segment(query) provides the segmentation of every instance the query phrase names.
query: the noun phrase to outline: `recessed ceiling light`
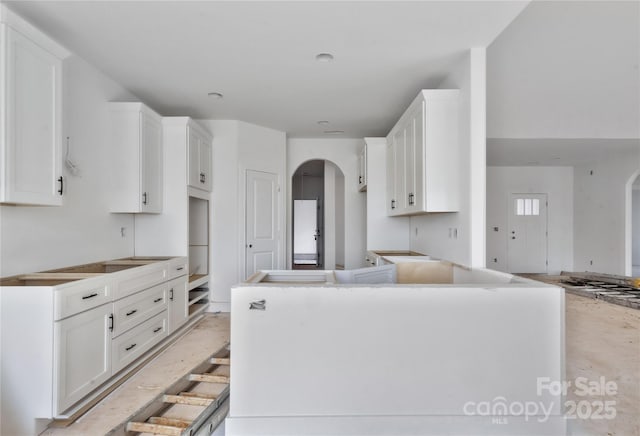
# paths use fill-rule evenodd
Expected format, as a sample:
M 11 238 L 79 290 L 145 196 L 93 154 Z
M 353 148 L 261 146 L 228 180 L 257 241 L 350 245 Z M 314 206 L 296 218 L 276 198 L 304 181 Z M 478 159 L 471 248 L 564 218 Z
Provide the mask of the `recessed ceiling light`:
M 325 125 L 329 125 L 330 124 L 329 121 L 323 120 L 319 121 L 317 121 L 317 124 L 325 126 Z
M 331 62 L 334 58 L 334 56 L 332 54 L 328 53 L 320 53 L 316 55 L 315 59 L 320 62 Z
M 218 92 L 209 92 L 208 95 L 210 97 L 213 99 L 222 99 L 224 95 Z
M 333 134 L 337 135 L 338 134 L 342 134 L 345 132 L 342 130 L 330 130 L 328 131 L 324 131 L 325 134 Z

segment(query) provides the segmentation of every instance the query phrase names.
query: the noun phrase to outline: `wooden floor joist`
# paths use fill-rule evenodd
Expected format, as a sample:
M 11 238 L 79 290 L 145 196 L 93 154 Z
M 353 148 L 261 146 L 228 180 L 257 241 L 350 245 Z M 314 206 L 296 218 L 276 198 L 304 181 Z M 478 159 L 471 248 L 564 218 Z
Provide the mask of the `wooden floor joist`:
M 211 383 L 229 384 L 229 378 L 228 376 L 207 373 L 203 374 L 189 374 L 189 380 L 192 381 Z
M 220 365 L 230 365 L 230 358 L 211 358 L 210 361 L 210 363 Z
M 161 417 L 157 417 L 153 416 L 155 417 L 150 417 L 147 421 L 148 423 L 166 426 L 185 428 L 189 427 L 193 421 L 189 421 L 181 419 Z
M 209 399 L 214 400 L 218 397 L 216 396 L 192 392 L 180 392 L 179 394 L 180 396 L 193 397 Z
M 144 422 L 129 422 L 126 427 L 127 431 L 133 432 L 146 433 L 150 433 L 159 435 L 174 436 L 181 436 L 183 429 L 183 427 L 168 426 L 166 425 L 153 424 Z
M 162 400 L 166 403 L 179 404 L 185 405 L 200 406 L 208 406 L 214 399 L 194 397 L 189 396 L 173 395 L 164 395 Z
M 228 375 L 217 374 L 218 370 L 228 374 L 228 368 L 220 368 L 220 364 L 212 361 L 229 361 L 230 354 L 229 345 L 223 347 L 166 389 L 153 400 L 132 415 L 125 421 L 110 431 L 106 436 L 129 436 L 140 433 L 161 435 L 200 436 L 210 435 L 225 418 L 229 409 L 229 394 L 230 388 Z M 213 386 L 208 384 L 217 384 L 222 386 Z M 183 416 L 179 411 L 185 412 Z

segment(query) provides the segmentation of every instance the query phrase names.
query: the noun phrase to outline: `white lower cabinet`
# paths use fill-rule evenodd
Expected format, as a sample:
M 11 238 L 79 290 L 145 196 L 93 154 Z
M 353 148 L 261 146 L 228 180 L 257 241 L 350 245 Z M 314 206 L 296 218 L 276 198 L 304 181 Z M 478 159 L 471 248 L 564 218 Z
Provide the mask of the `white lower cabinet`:
M 168 335 L 167 320 L 167 312 L 164 311 L 128 331 L 112 341 L 112 370 L 114 374 L 127 366 L 159 342 Z
M 169 334 L 171 334 L 183 325 L 188 320 L 188 304 L 187 277 L 186 275 L 168 282 L 169 294 L 168 312 L 169 324 Z
M 112 304 L 106 304 L 54 323 L 54 390 L 57 394 L 54 407 L 54 414 L 59 414 L 68 408 L 108 379 L 111 375 L 111 337 L 110 326 L 112 311 Z
M 86 273 L 99 270 L 100 264 L 92 264 L 41 273 L 35 273 L 0 279 L 0 353 L 2 357 L 0 368 L 0 434 L 40 434 L 52 418 L 71 416 L 119 380 L 169 335 L 169 325 L 173 333 L 195 317 L 188 317 L 187 257 L 120 259 L 118 265 L 134 265 L 112 272 Z M 170 270 L 175 279 L 168 280 Z

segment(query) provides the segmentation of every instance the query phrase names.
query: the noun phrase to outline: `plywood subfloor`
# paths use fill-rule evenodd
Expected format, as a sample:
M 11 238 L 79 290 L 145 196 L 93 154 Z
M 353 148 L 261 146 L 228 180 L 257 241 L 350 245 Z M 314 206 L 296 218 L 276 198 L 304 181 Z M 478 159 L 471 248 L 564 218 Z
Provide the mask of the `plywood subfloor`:
M 65 428 L 50 428 L 43 435 L 72 436 L 103 435 L 122 422 L 193 368 L 199 364 L 229 341 L 230 333 L 230 318 L 228 314 L 208 314 L 183 336 L 165 350 L 161 354 L 92 409 L 70 426 Z
M 609 397 L 577 397 L 571 387 L 568 391 L 568 400 L 581 401 L 615 400 L 617 415 L 613 420 L 581 419 L 570 421 L 569 426 L 573 435 L 632 436 L 640 436 L 640 310 L 625 307 L 594 299 L 566 293 L 566 376 L 568 381 L 574 381 L 579 377 L 584 377 L 590 381 L 598 381 L 602 376 L 607 381 L 615 381 L 618 388 L 617 395 Z

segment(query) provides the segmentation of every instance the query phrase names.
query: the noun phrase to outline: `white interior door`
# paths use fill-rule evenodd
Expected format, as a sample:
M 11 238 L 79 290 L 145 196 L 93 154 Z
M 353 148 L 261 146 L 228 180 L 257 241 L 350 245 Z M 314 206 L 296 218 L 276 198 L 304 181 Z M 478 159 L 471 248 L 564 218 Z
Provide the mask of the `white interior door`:
M 318 219 L 318 200 L 294 200 L 294 253 L 293 258 L 294 264 L 317 264 L 318 256 Z
M 278 251 L 279 247 L 278 243 L 277 174 L 250 170 L 247 170 L 246 177 L 246 248 L 245 263 L 246 269 L 245 274 L 247 278 L 257 271 L 277 269 Z
M 508 233 L 508 239 L 507 248 L 509 273 L 547 273 L 547 194 L 510 194 L 509 202 Z

